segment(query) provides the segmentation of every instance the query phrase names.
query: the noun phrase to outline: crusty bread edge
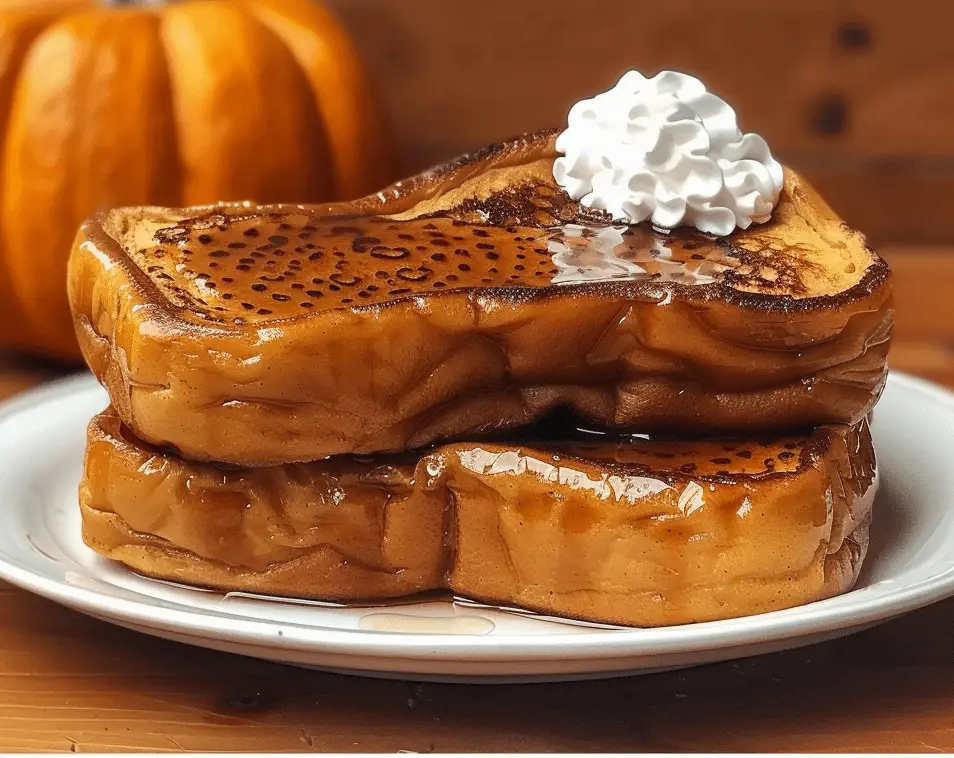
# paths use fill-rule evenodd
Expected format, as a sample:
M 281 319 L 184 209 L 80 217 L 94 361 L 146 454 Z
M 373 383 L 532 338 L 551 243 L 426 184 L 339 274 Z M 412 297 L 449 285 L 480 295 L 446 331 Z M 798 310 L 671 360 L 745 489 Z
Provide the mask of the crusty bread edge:
M 837 489 L 827 540 L 819 546 L 813 563 L 801 569 L 798 578 L 809 576 L 810 591 L 791 596 L 793 574 L 781 568 L 776 577 L 753 577 L 728 587 L 711 586 L 688 590 L 678 605 L 661 608 L 652 595 L 629 597 L 597 590 L 564 594 L 560 585 L 533 587 L 510 585 L 510 593 L 486 589 L 490 586 L 507 586 L 507 567 L 501 565 L 495 582 L 486 583 L 483 576 L 460 570 L 455 560 L 447 572 L 383 570 L 353 562 L 326 546 L 262 570 L 253 570 L 198 556 L 161 538 L 133 530 L 118 514 L 98 510 L 81 488 L 84 541 L 97 552 L 125 564 L 145 576 L 227 592 L 234 591 L 355 603 L 444 589 L 472 599 L 506 607 L 515 606 L 542 613 L 596 622 L 637 626 L 653 626 L 690 623 L 762 613 L 824 599 L 849 590 L 857 580 L 868 546 L 868 529 L 879 481 L 866 420 L 855 427 L 827 427 L 818 429 L 804 449 L 801 463 L 794 471 L 769 474 L 766 481 L 824 474 L 831 488 Z M 863 491 L 853 493 L 851 479 L 857 454 L 869 458 L 873 479 Z M 735 601 L 720 613 L 707 602 L 698 602 L 694 592 L 731 594 Z

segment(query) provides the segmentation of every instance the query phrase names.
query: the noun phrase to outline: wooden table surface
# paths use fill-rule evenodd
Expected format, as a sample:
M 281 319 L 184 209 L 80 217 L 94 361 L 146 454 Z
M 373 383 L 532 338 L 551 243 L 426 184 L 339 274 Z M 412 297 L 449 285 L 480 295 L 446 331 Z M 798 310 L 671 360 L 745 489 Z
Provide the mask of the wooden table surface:
M 87 618 L 15 588 L 0 583 L 0 751 L 386 751 L 854 751 L 954 752 L 954 600 L 941 603 L 852 637 L 803 649 L 665 674 L 595 682 L 508 686 L 445 685 L 373 680 L 299 670 L 157 640 Z M 891 365 L 954 386 L 954 250 L 894 249 L 885 252 L 894 269 L 898 321 Z M 56 374 L 50 367 L 5 355 L 0 360 L 0 395 L 11 395 Z

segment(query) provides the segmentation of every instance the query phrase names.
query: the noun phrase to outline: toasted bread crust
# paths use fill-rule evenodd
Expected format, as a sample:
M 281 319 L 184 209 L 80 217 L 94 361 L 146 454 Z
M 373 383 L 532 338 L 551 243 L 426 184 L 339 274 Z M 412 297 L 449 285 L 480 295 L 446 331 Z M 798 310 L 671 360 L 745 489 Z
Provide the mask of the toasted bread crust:
M 182 460 L 139 442 L 110 410 L 91 422 L 84 479 L 80 491 L 85 541 L 95 550 L 149 576 L 218 589 L 343 601 L 398 597 L 443 587 L 474 599 L 586 620 L 640 626 L 679 624 L 754 614 L 801 604 L 845 591 L 855 583 L 867 546 L 867 529 L 878 478 L 867 424 L 821 428 L 806 437 L 786 437 L 765 443 L 631 443 L 614 451 L 604 444 L 559 451 L 497 443 L 454 443 L 422 453 L 362 460 L 349 457 L 266 469 L 226 469 Z
M 132 258 L 160 227 L 203 214 L 303 213 L 302 206 L 223 205 L 198 209 L 125 209 L 96 217 L 81 228 L 70 264 L 70 297 L 82 352 L 125 422 L 145 441 L 174 448 L 186 457 L 258 467 L 346 453 L 393 452 L 530 421 L 563 405 L 602 425 L 671 432 L 802 428 L 825 423 L 856 423 L 870 410 L 883 388 L 893 315 L 888 267 L 791 171 L 774 222 L 727 240 L 736 253 L 770 261 L 793 256 L 798 288 L 775 269 L 770 281 L 749 264 L 709 284 L 694 285 L 648 280 L 533 286 L 464 287 L 396 296 L 382 303 L 335 307 L 285 319 L 257 316 L 218 323 L 171 302 L 168 295 Z M 470 200 L 495 197 L 518 178 L 542 182 L 553 156 L 550 132 L 493 147 L 354 203 L 307 208 L 308 213 L 334 217 L 374 214 L 396 220 L 459 213 Z

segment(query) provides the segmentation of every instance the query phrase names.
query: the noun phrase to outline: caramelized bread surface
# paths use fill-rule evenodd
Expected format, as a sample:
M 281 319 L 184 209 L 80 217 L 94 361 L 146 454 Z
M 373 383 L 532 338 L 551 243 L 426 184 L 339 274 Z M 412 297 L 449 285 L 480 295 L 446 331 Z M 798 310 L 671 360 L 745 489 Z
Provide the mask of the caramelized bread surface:
M 843 592 L 854 584 L 866 551 L 871 505 L 878 484 L 868 425 L 820 427 L 811 433 L 764 440 L 586 443 L 458 442 L 415 453 L 367 457 L 344 456 L 313 463 L 242 469 L 186 461 L 136 439 L 111 409 L 91 421 L 81 496 L 84 541 L 95 550 L 149 576 L 217 589 L 344 601 L 396 597 L 441 588 L 478 600 L 593 621 L 642 626 L 678 624 L 748 615 L 794 606 Z
M 667 432 L 806 428 L 823 423 L 857 423 L 871 408 L 882 389 L 892 316 L 888 267 L 797 175 L 787 171 L 784 191 L 771 221 L 717 240 L 686 229 L 660 235 L 645 225 L 622 227 L 572 201 L 551 178 L 554 133 L 546 132 L 498 145 L 351 203 L 321 206 L 222 205 L 189 209 L 131 208 L 102 213 L 81 228 L 71 260 L 69 286 L 76 327 L 87 362 L 107 388 L 118 412 L 139 437 L 192 458 L 255 466 L 317 459 L 331 454 L 399 451 L 526 423 L 564 406 L 604 426 Z

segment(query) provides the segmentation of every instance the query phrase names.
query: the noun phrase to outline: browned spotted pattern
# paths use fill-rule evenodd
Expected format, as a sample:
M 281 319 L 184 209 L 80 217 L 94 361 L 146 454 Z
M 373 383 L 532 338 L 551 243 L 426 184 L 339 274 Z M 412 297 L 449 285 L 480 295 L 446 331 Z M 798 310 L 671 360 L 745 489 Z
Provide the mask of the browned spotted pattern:
M 770 473 L 796 471 L 800 464 L 801 454 L 807 440 L 803 438 L 791 438 L 784 440 L 746 440 L 742 442 L 699 440 L 692 442 L 681 441 L 673 443 L 657 440 L 626 444 L 574 443 L 566 447 L 566 452 L 584 459 L 614 461 L 626 465 L 641 464 L 659 471 L 677 473 L 693 476 L 756 476 Z
M 514 189 L 477 204 L 465 204 L 448 215 L 404 221 L 378 217 L 326 218 L 298 210 L 241 217 L 216 214 L 190 219 L 156 233 L 156 246 L 135 252 L 133 258 L 175 305 L 211 322 L 245 324 L 297 316 L 325 309 L 378 305 L 401 298 L 465 288 L 538 287 L 596 281 L 646 279 L 698 284 L 713 283 L 741 264 L 731 250 L 698 233 L 680 232 L 664 237 L 643 226 L 617 227 L 585 218 L 576 204 L 566 205 L 566 196 L 544 187 Z

